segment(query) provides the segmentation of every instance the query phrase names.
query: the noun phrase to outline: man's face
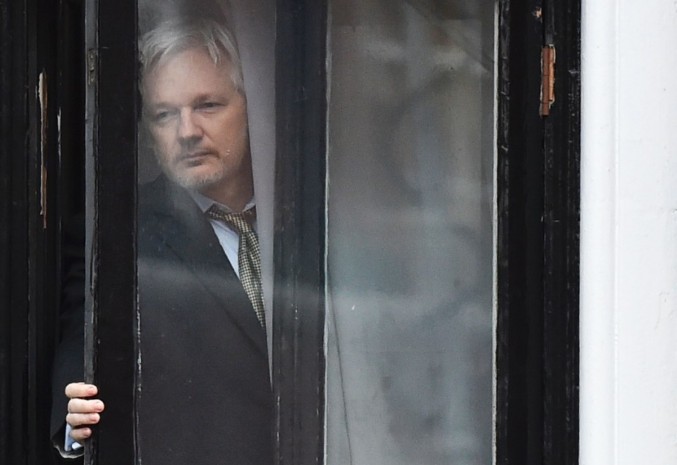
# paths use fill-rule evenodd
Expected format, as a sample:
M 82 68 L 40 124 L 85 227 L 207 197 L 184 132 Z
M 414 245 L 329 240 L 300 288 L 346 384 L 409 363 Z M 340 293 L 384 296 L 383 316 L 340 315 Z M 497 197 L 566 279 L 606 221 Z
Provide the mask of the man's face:
M 225 187 L 234 180 L 241 182 L 245 175 L 248 183 L 251 178 L 251 165 L 249 147 L 246 101 L 244 95 L 236 89 L 230 77 L 229 70 L 230 63 L 225 60 L 216 65 L 207 52 L 200 48 L 193 48 L 172 56 L 151 70 L 144 78 L 144 107 L 146 123 L 154 140 L 156 155 L 165 173 L 183 187 L 203 191 Z

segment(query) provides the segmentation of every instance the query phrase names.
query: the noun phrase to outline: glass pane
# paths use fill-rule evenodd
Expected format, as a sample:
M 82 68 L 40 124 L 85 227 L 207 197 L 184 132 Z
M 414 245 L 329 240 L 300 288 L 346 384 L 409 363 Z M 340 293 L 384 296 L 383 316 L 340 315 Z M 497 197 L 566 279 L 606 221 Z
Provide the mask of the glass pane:
M 139 346 L 137 396 L 139 463 L 168 465 L 196 463 L 215 464 L 272 464 L 272 397 L 268 363 L 271 301 L 274 139 L 274 5 L 269 1 L 143 0 L 139 5 L 142 114 L 139 130 L 138 285 Z
M 332 0 L 330 22 L 329 188 L 328 205 L 327 412 L 327 464 L 390 465 L 491 464 L 492 458 L 493 307 L 492 303 L 494 134 L 494 35 L 495 7 L 493 2 L 414 0 Z

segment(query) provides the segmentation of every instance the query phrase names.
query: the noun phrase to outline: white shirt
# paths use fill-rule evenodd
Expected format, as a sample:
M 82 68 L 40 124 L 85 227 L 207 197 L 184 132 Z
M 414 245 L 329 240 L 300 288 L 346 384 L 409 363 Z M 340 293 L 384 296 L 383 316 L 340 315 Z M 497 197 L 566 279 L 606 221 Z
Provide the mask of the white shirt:
M 238 252 L 239 248 L 239 235 L 236 231 L 229 227 L 222 221 L 212 219 L 208 219 L 234 271 L 239 278 Z M 189 191 L 191 196 L 203 213 L 207 211 L 212 205 L 216 205 L 226 212 L 232 212 L 233 210 L 227 206 L 217 202 L 195 191 Z M 255 206 L 255 200 L 253 197 L 245 206 L 243 211 L 247 211 Z M 254 222 L 253 227 L 256 231 L 256 222 Z

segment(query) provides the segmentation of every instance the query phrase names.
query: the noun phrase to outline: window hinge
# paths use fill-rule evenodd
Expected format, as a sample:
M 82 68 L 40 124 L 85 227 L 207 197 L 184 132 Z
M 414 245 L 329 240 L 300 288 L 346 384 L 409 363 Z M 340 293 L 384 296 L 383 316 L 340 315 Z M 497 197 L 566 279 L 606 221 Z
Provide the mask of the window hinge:
M 88 85 L 92 86 L 95 84 L 96 76 L 96 72 L 97 54 L 95 49 L 89 49 L 87 52 L 87 81 Z
M 541 70 L 542 76 L 540 116 L 547 116 L 550 114 L 550 110 L 555 100 L 555 73 L 556 51 L 554 45 L 547 45 L 543 47 L 542 52 Z

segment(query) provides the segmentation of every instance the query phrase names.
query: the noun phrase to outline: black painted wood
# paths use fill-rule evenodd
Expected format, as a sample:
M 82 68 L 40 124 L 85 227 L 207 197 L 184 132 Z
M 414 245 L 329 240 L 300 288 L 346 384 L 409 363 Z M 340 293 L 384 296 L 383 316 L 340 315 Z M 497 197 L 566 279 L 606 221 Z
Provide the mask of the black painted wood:
M 327 9 L 325 1 L 279 0 L 277 4 L 277 49 L 276 53 L 277 107 L 276 205 L 275 222 L 275 273 L 273 355 L 273 379 L 277 416 L 276 426 L 277 464 L 307 465 L 323 463 L 324 431 L 324 301 L 325 197 L 326 143 L 325 136 L 326 114 L 326 21 Z
M 555 44 L 557 53 L 555 94 L 556 100 L 545 122 L 544 150 L 545 154 L 544 181 L 544 319 L 543 333 L 544 349 L 544 463 L 556 465 L 578 464 L 579 389 L 579 281 L 580 181 L 580 27 L 581 9 L 580 0 L 547 1 L 543 8 L 546 20 L 545 38 Z
M 501 2 L 499 49 L 498 199 L 498 316 L 496 332 L 497 342 L 497 463 L 502 465 L 515 464 L 538 464 L 542 455 L 542 431 L 540 426 L 542 415 L 541 390 L 541 311 L 542 287 L 540 278 L 542 258 L 542 230 L 540 220 L 542 209 L 542 122 L 538 113 L 540 90 L 540 53 L 542 41 L 541 21 L 531 13 L 540 8 L 540 2 L 533 0 Z
M 27 342 L 28 285 L 27 252 L 28 242 L 27 225 L 28 217 L 27 213 L 28 196 L 25 188 L 28 176 L 25 160 L 26 142 L 27 104 L 28 100 L 26 23 L 28 18 L 26 2 L 13 2 L 2 0 L 0 4 L 0 31 L 3 47 L 0 47 L 0 148 L 0 197 L 0 248 L 0 329 L 0 464 L 23 464 L 27 461 L 22 451 L 27 447 L 26 407 L 23 401 L 26 383 L 27 361 Z
M 578 456 L 578 254 L 580 83 L 580 0 L 505 0 L 500 3 L 499 50 L 499 189 L 497 376 L 497 451 L 499 464 L 575 464 Z M 280 0 L 278 4 L 278 145 L 275 255 L 276 263 L 274 384 L 278 411 L 278 463 L 321 463 L 323 446 L 324 361 L 322 352 L 324 268 L 325 83 L 326 3 Z M 43 224 L 40 203 L 42 165 L 38 108 L 34 91 L 40 69 L 54 70 L 49 58 L 55 31 L 44 13 L 50 3 L 42 0 L 0 1 L 0 82 L 0 225 L 0 390 L 0 464 L 46 464 L 50 459 L 42 436 L 43 388 L 51 337 L 48 308 L 58 281 L 47 277 L 56 259 L 54 218 Z M 90 463 L 133 463 L 134 294 L 134 230 L 136 106 L 136 7 L 105 0 L 90 3 L 89 45 L 99 51 L 97 93 L 90 87 L 88 136 L 92 145 L 88 160 L 91 177 L 104 172 L 97 184 L 90 182 L 90 198 L 95 200 L 89 213 L 92 277 L 96 277 L 89 315 L 95 301 L 98 319 L 90 321 L 88 341 L 93 349 L 89 365 L 108 402 L 106 429 L 100 429 L 90 451 Z M 556 100 L 549 118 L 538 117 L 541 45 L 552 42 L 557 47 Z M 54 125 L 47 132 L 48 141 L 54 138 Z M 49 109 L 46 117 L 53 123 L 54 109 Z M 107 109 L 93 117 L 95 108 Z
M 497 342 L 497 464 L 508 465 L 575 464 L 578 460 L 578 272 L 579 138 L 579 81 L 580 6 L 573 0 L 557 2 L 550 0 L 505 0 L 500 3 L 499 45 L 498 200 L 498 303 Z M 557 48 L 556 92 L 559 96 L 548 117 L 539 117 L 541 50 L 546 43 Z
M 50 374 L 56 316 L 58 312 L 58 272 L 59 214 L 55 195 L 58 160 L 56 113 L 56 21 L 59 3 L 42 0 L 0 1 L 0 35 L 3 46 L 0 52 L 0 360 L 0 464 L 54 464 L 55 457 L 49 440 Z M 39 77 L 43 74 L 43 93 L 39 95 Z
M 28 139 L 28 193 L 29 197 L 28 214 L 29 305 L 28 324 L 28 394 L 27 399 L 28 421 L 28 464 L 50 464 L 53 453 L 49 439 L 49 413 L 51 394 L 51 366 L 55 342 L 60 292 L 59 248 L 60 244 L 60 212 L 57 195 L 59 185 L 57 174 L 60 162 L 58 125 L 59 97 L 57 53 L 60 42 L 56 40 L 60 3 L 46 0 L 36 0 L 34 15 L 28 22 L 28 51 L 28 72 L 29 86 L 35 90 L 34 97 L 29 95 L 28 115 L 30 135 Z
M 136 267 L 135 234 L 136 212 L 137 80 L 137 2 L 120 2 L 113 0 L 87 1 L 86 8 L 90 26 L 86 33 L 87 49 L 96 55 L 93 85 L 89 85 L 87 107 L 89 117 L 86 137 L 91 137 L 87 149 L 87 195 L 91 202 L 86 213 L 87 243 L 88 282 L 90 291 L 86 295 L 85 331 L 86 359 L 86 379 L 98 385 L 100 397 L 106 401 L 105 421 L 96 430 L 92 441 L 87 442 L 86 463 L 102 465 L 133 464 L 135 459 L 135 424 L 134 417 L 136 341 L 134 336 L 136 324 Z

